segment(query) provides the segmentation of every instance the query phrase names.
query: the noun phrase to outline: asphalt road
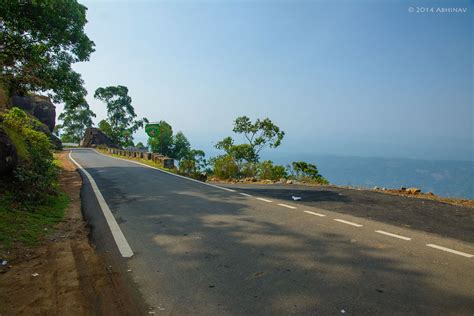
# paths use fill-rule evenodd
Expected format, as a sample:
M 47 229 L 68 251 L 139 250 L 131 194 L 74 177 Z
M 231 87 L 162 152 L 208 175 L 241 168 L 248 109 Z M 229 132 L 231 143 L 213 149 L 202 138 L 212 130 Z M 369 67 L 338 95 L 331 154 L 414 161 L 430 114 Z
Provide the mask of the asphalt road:
M 350 315 L 474 315 L 474 261 L 473 226 L 472 221 L 459 226 L 466 236 L 452 233 L 457 227 L 441 230 L 429 228 L 421 219 L 395 221 L 383 216 L 384 197 L 371 197 L 375 202 L 357 204 L 353 198 L 342 199 L 341 192 L 332 192 L 340 198 L 336 208 L 310 201 L 318 196 L 317 192 L 310 192 L 303 201 L 294 202 L 288 198 L 297 188 L 276 188 L 279 192 L 260 187 L 232 188 L 233 192 L 178 177 L 126 161 L 111 158 L 89 150 L 75 150 L 72 156 L 94 179 L 134 255 L 129 258 L 122 258 L 87 177 L 82 194 L 84 214 L 93 228 L 92 236 L 99 250 L 114 257 L 116 268 L 129 275 L 143 299 L 155 314 L 194 315 L 308 314 L 325 315 L 345 314 Z M 437 214 L 446 204 L 431 202 L 413 209 L 413 213 L 429 212 L 434 203 Z M 404 205 L 403 217 L 410 213 L 410 204 L 401 197 L 390 197 L 392 203 Z M 369 209 L 374 204 L 375 214 L 369 210 L 349 211 L 357 207 Z M 396 208 L 387 203 L 387 213 Z M 449 220 L 437 226 L 454 225 Z

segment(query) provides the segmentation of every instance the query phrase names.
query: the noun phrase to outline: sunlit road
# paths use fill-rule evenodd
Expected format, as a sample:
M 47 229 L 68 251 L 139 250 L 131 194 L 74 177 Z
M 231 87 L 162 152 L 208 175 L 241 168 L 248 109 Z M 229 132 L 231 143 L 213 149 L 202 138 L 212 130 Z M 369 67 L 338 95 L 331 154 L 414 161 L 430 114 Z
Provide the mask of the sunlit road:
M 134 256 L 128 258 L 120 256 L 119 249 L 89 181 L 85 180 L 82 197 L 85 215 L 93 227 L 93 238 L 100 251 L 114 253 L 131 276 L 144 300 L 155 314 L 194 315 L 312 314 L 325 315 L 345 314 L 350 315 L 389 314 L 445 315 L 449 314 L 474 315 L 474 244 L 467 238 L 458 238 L 454 235 L 445 236 L 417 229 L 414 224 L 409 228 L 353 215 L 349 212 L 337 212 L 321 207 L 294 202 L 286 197 L 260 195 L 258 190 L 242 190 L 230 187 L 231 191 L 188 180 L 137 164 L 104 156 L 91 150 L 74 150 L 71 156 L 94 180 Z

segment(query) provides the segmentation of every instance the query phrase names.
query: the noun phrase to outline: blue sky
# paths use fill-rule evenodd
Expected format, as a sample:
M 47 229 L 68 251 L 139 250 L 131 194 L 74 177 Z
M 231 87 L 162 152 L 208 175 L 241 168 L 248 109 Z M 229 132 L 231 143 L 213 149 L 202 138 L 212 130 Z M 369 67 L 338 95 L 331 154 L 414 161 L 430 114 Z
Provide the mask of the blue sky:
M 82 74 L 89 92 L 88 101 L 97 115 L 97 122 L 106 116 L 105 106 L 92 97 L 96 87 L 121 84 L 128 86 L 137 113 L 152 120 L 167 120 L 176 131 L 182 130 L 195 147 L 209 151 L 214 143 L 231 133 L 233 119 L 241 114 L 254 118 L 269 117 L 287 133 L 279 152 L 438 159 L 473 160 L 472 52 L 473 48 L 472 1 L 256 1 L 228 1 L 122 2 L 103 1 L 83 2 L 88 8 L 87 34 L 96 44 L 96 51 L 89 62 L 78 64 L 74 68 Z M 409 7 L 467 8 L 467 13 L 409 13 Z M 136 140 L 147 140 L 142 130 L 136 134 Z

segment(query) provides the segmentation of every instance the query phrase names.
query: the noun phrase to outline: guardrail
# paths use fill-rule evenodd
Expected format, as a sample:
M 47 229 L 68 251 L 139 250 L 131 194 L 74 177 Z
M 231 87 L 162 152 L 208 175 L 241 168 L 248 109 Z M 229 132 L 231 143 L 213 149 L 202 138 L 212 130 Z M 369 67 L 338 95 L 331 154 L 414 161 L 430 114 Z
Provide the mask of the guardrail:
M 137 158 L 149 160 L 154 162 L 158 164 L 159 166 L 170 169 L 174 169 L 174 159 L 168 157 L 160 154 L 140 151 L 134 151 L 124 150 L 120 149 L 108 148 L 108 153 L 112 154 L 126 157 L 131 158 Z

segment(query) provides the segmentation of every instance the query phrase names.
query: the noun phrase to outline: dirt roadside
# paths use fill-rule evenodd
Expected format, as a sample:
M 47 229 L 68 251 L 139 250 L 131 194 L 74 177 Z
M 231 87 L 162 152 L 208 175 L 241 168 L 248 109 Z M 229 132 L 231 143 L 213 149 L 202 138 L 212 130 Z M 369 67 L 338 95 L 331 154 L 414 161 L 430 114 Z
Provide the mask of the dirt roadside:
M 61 189 L 69 196 L 71 200 L 64 219 L 53 233 L 46 238 L 36 247 L 32 249 L 24 248 L 17 248 L 12 251 L 7 267 L 0 272 L 0 315 L 132 315 L 143 314 L 143 309 L 126 284 L 125 277 L 108 265 L 106 259 L 97 253 L 89 241 L 89 230 L 82 217 L 80 193 L 82 180 L 74 165 L 68 158 L 68 152 L 64 151 L 58 154 L 62 167 L 59 181 Z

